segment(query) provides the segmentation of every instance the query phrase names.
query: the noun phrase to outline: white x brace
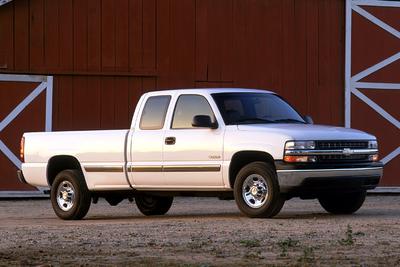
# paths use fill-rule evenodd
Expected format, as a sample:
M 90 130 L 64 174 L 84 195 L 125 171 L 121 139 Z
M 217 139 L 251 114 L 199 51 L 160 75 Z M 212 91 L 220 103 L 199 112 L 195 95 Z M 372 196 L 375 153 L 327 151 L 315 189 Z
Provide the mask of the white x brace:
M 400 12 L 400 1 L 358 0 L 346 0 L 346 39 L 345 94 L 345 127 L 351 127 L 351 96 L 354 95 L 374 110 L 398 129 L 400 129 L 400 122 L 383 108 L 365 95 L 359 89 L 400 90 L 400 83 L 385 83 L 384 81 L 375 83 L 367 82 L 359 82 L 365 77 L 387 66 L 400 59 L 400 46 L 398 52 L 353 76 L 351 74 L 352 46 L 352 15 L 354 11 L 372 23 L 386 31 L 396 38 L 400 39 L 400 32 L 393 27 L 373 15 L 361 7 L 364 6 L 371 6 L 382 7 L 399 8 L 399 14 Z M 381 160 L 385 165 L 400 154 L 400 146 L 387 155 Z
M 46 90 L 46 101 L 45 124 L 45 131 L 52 131 L 52 105 L 53 83 L 53 76 L 42 76 L 20 75 L 16 75 L 0 74 L 0 82 L 34 82 L 32 83 L 38 82 L 40 83 L 34 90 L 13 109 L 0 123 L 0 132 L 4 130 L 23 110 L 45 90 Z M 22 164 L 18 157 L 0 140 L 0 150 L 16 167 L 20 169 Z

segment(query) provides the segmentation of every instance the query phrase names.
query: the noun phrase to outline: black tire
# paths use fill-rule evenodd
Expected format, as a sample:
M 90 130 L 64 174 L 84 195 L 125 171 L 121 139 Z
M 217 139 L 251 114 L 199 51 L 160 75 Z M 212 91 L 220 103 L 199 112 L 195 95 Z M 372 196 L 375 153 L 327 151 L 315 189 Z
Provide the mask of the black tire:
M 87 213 L 90 207 L 91 201 L 91 196 L 90 192 L 87 187 L 86 183 L 83 176 L 80 171 L 76 170 L 64 170 L 59 173 L 56 177 L 51 187 L 51 200 L 54 211 L 59 218 L 66 220 L 79 220 L 83 218 Z M 72 188 L 73 192 L 73 198 L 69 198 L 72 194 L 70 189 L 68 188 Z M 70 207 L 70 203 L 72 203 Z
M 168 211 L 172 205 L 173 201 L 173 197 L 154 196 L 146 195 L 140 195 L 135 197 L 135 201 L 137 206 L 141 213 L 147 216 L 158 215 L 163 215 L 168 212 Z
M 234 195 L 236 203 L 240 211 L 249 217 L 256 218 L 272 218 L 280 212 L 286 199 L 280 194 L 279 184 L 275 170 L 271 165 L 264 162 L 253 162 L 243 167 L 237 175 L 234 185 Z M 258 195 L 255 196 L 250 192 L 253 187 L 259 192 L 258 186 L 245 186 L 246 181 L 249 181 L 253 183 L 258 181 L 263 183 L 267 192 L 265 197 L 260 196 L 259 200 L 255 200 Z M 248 199 L 243 195 L 247 195 L 242 191 L 246 191 L 248 189 L 248 194 L 252 195 L 254 203 L 252 203 L 252 199 Z M 259 201 L 258 206 L 257 205 L 255 201 Z
M 343 193 L 332 195 L 325 196 L 318 198 L 319 202 L 324 209 L 328 212 L 334 214 L 351 214 L 355 212 L 360 209 L 364 202 L 366 197 L 366 190 L 350 193 Z

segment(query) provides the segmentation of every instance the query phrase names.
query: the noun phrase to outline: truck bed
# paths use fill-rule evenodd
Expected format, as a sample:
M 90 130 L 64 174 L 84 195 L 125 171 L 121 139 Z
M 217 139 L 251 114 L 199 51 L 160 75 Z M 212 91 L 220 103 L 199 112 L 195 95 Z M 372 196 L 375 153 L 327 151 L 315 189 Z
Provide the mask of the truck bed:
M 66 155 L 73 156 L 83 165 L 99 164 L 106 165 L 112 165 L 117 164 L 120 166 L 125 163 L 125 138 L 128 130 L 103 130 L 99 131 L 80 131 L 58 132 L 34 133 L 27 133 L 24 135 L 25 139 L 25 163 L 23 167 L 23 171 L 28 178 L 27 182 L 36 186 L 47 186 L 46 171 L 48 162 L 52 157 Z M 97 175 L 99 181 L 95 183 L 102 183 L 101 175 Z M 88 186 L 91 186 L 89 181 Z

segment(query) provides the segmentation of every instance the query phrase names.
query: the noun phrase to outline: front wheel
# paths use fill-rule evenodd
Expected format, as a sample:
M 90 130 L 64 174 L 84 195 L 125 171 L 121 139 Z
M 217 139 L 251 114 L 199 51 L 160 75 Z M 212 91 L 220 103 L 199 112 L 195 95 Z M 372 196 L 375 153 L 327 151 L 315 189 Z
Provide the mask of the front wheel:
M 360 209 L 364 202 L 366 197 L 366 191 L 364 190 L 358 192 L 330 195 L 318 198 L 319 202 L 324 209 L 328 212 L 335 214 L 351 214 L 355 212 Z
M 168 212 L 168 211 L 172 205 L 173 201 L 173 197 L 154 196 L 148 195 L 140 195 L 135 197 L 135 201 L 137 206 L 141 213 L 147 216 L 156 215 L 163 215 Z
M 90 207 L 91 201 L 91 197 L 90 192 L 87 187 L 83 177 L 79 171 L 75 170 L 64 170 L 59 173 L 56 177 L 51 187 L 51 200 L 54 211 L 59 218 L 66 220 L 78 220 L 83 218 L 87 213 Z
M 236 178 L 234 186 L 234 194 L 235 200 L 240 211 L 249 217 L 258 218 L 271 218 L 278 214 L 284 205 L 285 200 L 281 194 L 275 170 L 272 166 L 264 162 L 254 162 L 243 167 L 239 172 Z

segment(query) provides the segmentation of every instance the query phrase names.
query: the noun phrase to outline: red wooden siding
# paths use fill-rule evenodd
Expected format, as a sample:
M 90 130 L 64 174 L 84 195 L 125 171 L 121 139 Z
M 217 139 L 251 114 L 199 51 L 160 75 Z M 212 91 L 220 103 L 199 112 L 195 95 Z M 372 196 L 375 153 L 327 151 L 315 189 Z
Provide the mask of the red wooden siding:
M 270 89 L 280 93 L 298 107 L 300 111 L 314 116 L 317 123 L 343 124 L 344 1 L 253 0 L 249 1 L 237 0 L 105 0 L 101 1 L 87 0 L 72 1 L 62 0 L 19 0 L 0 7 L 0 35 L 2 42 L 0 49 L 0 65 L 2 72 L 54 74 L 56 79 L 55 87 L 56 95 L 70 93 L 72 109 L 75 114 L 88 112 L 70 126 L 76 128 L 112 125 L 111 106 L 121 101 L 120 97 L 127 95 L 127 85 L 134 100 L 142 92 L 142 88 L 132 92 L 131 79 L 142 79 L 147 76 L 155 81 L 154 86 L 148 89 L 217 86 L 249 87 Z M 56 116 L 54 125 L 64 125 L 64 120 Z M 118 124 L 127 127 L 129 114 Z M 91 102 L 102 107 L 94 110 L 88 109 Z M 59 99 L 55 98 L 56 105 L 64 103 Z M 120 83 L 120 76 L 127 80 Z M 100 78 L 106 74 L 110 78 Z M 91 121 L 99 120 L 102 124 Z M 107 104 L 102 96 L 106 96 Z
M 312 115 L 317 123 L 343 125 L 344 93 L 344 0 L 334 0 L 157 0 L 16 0 L 0 7 L 0 72 L 11 73 L 49 74 L 54 76 L 53 130 L 127 128 L 139 96 L 144 92 L 156 89 L 206 87 L 246 87 L 271 89 L 281 94 L 298 108 L 300 112 Z M 4 164 L 0 162 L 0 169 L 7 168 Z M 1 98 L 0 103 L 7 102 L 7 98 Z

